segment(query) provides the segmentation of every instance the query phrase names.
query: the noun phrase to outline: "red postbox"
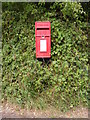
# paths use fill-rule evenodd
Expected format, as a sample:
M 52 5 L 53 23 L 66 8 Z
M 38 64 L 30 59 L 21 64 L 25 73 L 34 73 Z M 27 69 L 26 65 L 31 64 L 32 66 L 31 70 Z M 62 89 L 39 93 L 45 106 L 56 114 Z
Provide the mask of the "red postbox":
M 36 48 L 36 58 L 50 58 L 51 56 L 51 29 L 50 22 L 48 21 L 46 22 L 35 22 L 35 34 Z

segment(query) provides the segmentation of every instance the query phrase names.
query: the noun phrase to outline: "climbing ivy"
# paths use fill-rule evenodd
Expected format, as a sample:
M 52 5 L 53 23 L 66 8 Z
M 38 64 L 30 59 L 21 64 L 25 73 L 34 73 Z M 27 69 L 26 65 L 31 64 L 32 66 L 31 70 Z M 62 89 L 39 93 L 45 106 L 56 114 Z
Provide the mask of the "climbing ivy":
M 3 3 L 3 13 L 2 20 L 3 18 L 2 26 L 3 56 L 3 73 L 2 78 L 3 76 L 2 83 L 2 100 L 8 100 L 19 104 L 24 107 L 27 106 L 31 108 L 35 107 L 39 108 L 45 108 L 45 106 L 54 106 L 64 111 L 83 103 L 87 104 L 88 88 L 88 49 L 87 26 L 87 21 L 86 23 L 87 16 L 80 3 L 73 2 L 65 3 L 47 3 Z M 47 60 L 43 59 L 40 60 L 36 59 L 35 40 L 35 21 L 48 21 L 48 19 L 51 23 L 51 58 Z

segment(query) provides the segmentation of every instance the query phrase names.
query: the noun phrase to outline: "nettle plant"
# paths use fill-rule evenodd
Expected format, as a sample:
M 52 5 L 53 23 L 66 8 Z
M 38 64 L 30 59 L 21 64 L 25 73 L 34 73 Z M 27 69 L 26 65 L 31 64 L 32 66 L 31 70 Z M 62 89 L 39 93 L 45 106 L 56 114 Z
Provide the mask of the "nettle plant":
M 80 3 L 41 3 L 43 4 L 37 3 L 25 3 L 25 6 L 22 2 L 18 4 L 22 6 L 23 11 L 16 11 L 17 5 L 14 6 L 14 10 L 9 3 L 7 9 L 3 10 L 3 26 L 2 30 L 3 36 L 3 68 L 2 91 L 2 100 L 10 100 L 19 104 L 22 106 L 27 106 L 32 108 L 35 107 L 39 108 L 44 108 L 49 105 L 59 108 L 64 111 L 68 109 L 78 105 L 82 103 L 87 103 L 88 79 L 88 47 L 86 23 L 86 14 L 83 9 Z M 37 60 L 35 54 L 35 21 L 45 21 L 48 20 L 51 22 L 51 59 L 47 60 L 43 59 L 41 60 Z M 16 2 L 12 5 L 17 4 Z M 4 7 L 4 2 L 3 5 Z

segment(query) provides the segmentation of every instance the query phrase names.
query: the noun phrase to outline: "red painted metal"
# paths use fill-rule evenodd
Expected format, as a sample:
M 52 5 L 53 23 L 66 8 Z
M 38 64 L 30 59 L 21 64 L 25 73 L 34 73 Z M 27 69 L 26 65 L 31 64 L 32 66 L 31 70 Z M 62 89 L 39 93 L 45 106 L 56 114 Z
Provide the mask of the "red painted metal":
M 36 58 L 50 58 L 51 56 L 51 26 L 49 21 L 45 22 L 35 22 L 35 35 L 36 49 Z M 46 51 L 40 51 L 40 46 L 41 48 L 40 44 L 40 40 L 44 40 L 45 41 L 46 40 L 45 44 L 46 42 Z

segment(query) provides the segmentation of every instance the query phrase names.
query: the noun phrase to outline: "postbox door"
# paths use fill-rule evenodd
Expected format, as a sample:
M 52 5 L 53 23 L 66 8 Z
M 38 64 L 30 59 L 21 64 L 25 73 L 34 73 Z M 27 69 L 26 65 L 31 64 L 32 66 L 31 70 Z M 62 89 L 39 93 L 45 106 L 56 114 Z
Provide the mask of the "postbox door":
M 50 38 L 51 37 L 47 36 L 43 38 L 40 36 L 37 37 L 36 46 L 36 56 L 39 57 L 37 56 L 41 57 L 45 56 L 43 57 L 49 57 L 50 55 L 50 50 L 51 52 L 50 48 L 51 50 L 50 45 L 51 47 L 50 42 Z

